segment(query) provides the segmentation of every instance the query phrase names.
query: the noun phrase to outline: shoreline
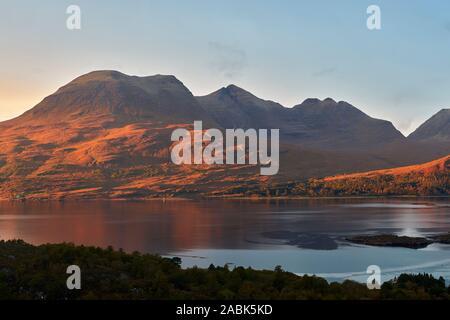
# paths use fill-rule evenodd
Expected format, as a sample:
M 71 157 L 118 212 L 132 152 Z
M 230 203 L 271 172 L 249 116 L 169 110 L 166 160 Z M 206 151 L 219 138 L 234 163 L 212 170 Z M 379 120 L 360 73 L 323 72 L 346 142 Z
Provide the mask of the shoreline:
M 75 198 L 59 199 L 37 198 L 12 199 L 0 198 L 0 203 L 21 203 L 30 202 L 34 203 L 55 202 L 91 202 L 95 201 L 126 202 L 136 202 L 159 201 L 163 202 L 170 201 L 199 201 L 222 200 L 249 200 L 256 201 L 279 200 L 358 200 L 397 199 L 450 199 L 450 195 L 446 196 L 432 196 L 410 195 L 374 195 L 372 196 L 337 196 L 333 197 L 329 196 L 319 197 L 291 196 L 270 197 L 250 196 L 228 196 L 184 197 L 170 197 L 130 198 Z

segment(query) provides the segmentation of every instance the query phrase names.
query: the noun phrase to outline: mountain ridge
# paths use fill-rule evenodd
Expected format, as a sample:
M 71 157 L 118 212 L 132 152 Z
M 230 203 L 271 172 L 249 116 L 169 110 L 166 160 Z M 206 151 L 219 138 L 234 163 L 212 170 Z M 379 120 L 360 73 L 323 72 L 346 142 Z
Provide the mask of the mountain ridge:
M 450 153 L 450 144 L 418 142 L 405 138 L 390 122 L 373 118 L 345 101 L 308 99 L 294 108 L 287 108 L 273 101 L 260 99 L 251 93 L 234 85 L 227 86 L 203 97 L 195 97 L 187 87 L 174 76 L 158 75 L 146 77 L 131 76 L 115 71 L 93 71 L 78 77 L 42 100 L 39 104 L 20 116 L 0 124 L 0 199 L 20 199 L 141 198 L 202 195 L 238 188 L 246 189 L 253 185 L 264 185 L 292 180 L 302 180 L 333 175 L 395 167 L 429 161 Z M 170 152 L 173 145 L 169 136 L 175 128 L 193 129 L 193 120 L 204 120 L 204 128 L 279 128 L 281 133 L 280 148 L 280 174 L 271 178 L 259 176 L 259 169 L 255 166 L 176 166 L 171 163 Z
M 231 85 L 205 96 L 197 97 L 204 110 L 223 127 L 232 128 L 238 127 L 245 128 L 279 128 L 281 137 L 290 143 L 306 145 L 313 148 L 335 149 L 340 148 L 354 149 L 365 146 L 370 148 L 405 138 L 390 122 L 370 117 L 359 109 L 344 101 L 337 102 L 330 98 L 322 100 L 314 98 L 307 99 L 301 104 L 288 108 L 270 100 L 263 100 L 236 86 Z M 323 136 L 324 128 L 328 131 Z M 389 133 L 381 135 L 383 131 Z

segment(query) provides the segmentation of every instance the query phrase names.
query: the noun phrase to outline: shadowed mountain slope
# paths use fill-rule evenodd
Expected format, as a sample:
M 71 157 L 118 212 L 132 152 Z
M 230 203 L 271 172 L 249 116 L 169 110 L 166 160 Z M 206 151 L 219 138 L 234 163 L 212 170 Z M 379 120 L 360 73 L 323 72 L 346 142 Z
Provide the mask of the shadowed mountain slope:
M 443 109 L 437 113 L 424 123 L 408 137 L 410 140 L 417 141 L 423 141 L 441 143 L 446 143 L 450 145 L 450 109 Z
M 206 96 L 197 97 L 197 99 L 203 107 L 206 112 L 218 123 L 224 128 L 253 128 L 257 129 L 262 128 L 280 128 L 283 120 L 285 120 L 288 114 L 288 109 L 277 103 L 261 99 L 255 96 L 249 92 L 234 85 L 230 85 Z
M 405 140 L 404 136 L 389 122 L 372 118 L 346 102 L 336 102 L 329 98 L 322 101 L 318 99 L 308 99 L 301 104 L 291 108 L 286 108 L 277 103 L 260 99 L 248 92 L 232 85 L 221 89 L 209 95 L 197 98 L 203 107 L 214 120 L 226 128 L 279 128 L 281 137 L 287 142 L 318 149 L 370 149 L 380 145 Z
M 292 110 L 291 127 L 287 128 L 286 135 L 295 141 L 303 144 L 335 149 L 371 149 L 378 146 L 405 140 L 404 136 L 389 122 L 384 120 L 374 119 L 348 103 L 343 101 L 337 102 L 330 98 L 321 101 L 317 99 L 308 99 L 301 104 L 296 106 Z M 297 121 L 298 125 L 294 122 Z

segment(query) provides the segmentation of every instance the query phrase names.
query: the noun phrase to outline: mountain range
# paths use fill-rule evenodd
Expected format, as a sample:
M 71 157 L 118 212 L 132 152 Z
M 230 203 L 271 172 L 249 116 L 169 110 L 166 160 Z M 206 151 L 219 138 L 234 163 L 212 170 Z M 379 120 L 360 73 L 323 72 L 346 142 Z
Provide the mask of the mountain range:
M 330 98 L 324 100 L 314 99 L 308 99 L 292 108 L 287 108 L 277 103 L 270 101 L 265 101 L 238 87 L 231 85 L 206 96 L 197 98 L 203 108 L 217 123 L 226 128 L 279 128 L 283 141 L 294 144 L 322 149 L 358 149 L 378 146 L 391 142 L 402 141 L 404 137 L 390 122 L 376 119 L 370 117 L 348 103 L 342 101 L 337 102 Z
M 390 122 L 373 118 L 345 101 L 309 99 L 289 109 L 275 102 L 261 99 L 234 85 L 222 88 L 206 96 L 196 97 L 176 77 L 160 75 L 145 77 L 129 76 L 116 71 L 95 71 L 79 77 L 59 89 L 19 117 L 0 123 L 0 199 L 120 198 L 143 198 L 161 196 L 207 195 L 235 188 L 283 182 L 410 165 L 430 161 L 450 154 L 450 109 L 444 109 L 427 121 L 408 137 L 403 136 Z M 259 176 L 256 166 L 174 166 L 170 160 L 170 135 L 174 128 L 182 127 L 192 129 L 193 120 L 202 120 L 205 128 L 280 128 L 280 174 L 271 178 Z

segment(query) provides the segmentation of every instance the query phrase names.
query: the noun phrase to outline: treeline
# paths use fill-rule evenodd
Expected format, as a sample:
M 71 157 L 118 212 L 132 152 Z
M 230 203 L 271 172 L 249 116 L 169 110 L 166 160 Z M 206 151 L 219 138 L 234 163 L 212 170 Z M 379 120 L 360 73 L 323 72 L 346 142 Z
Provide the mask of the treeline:
M 292 196 L 319 197 L 352 196 L 391 196 L 395 195 L 404 196 L 408 195 L 413 196 L 450 196 L 450 173 L 444 172 L 439 172 L 428 175 L 422 175 L 418 173 L 414 173 L 397 176 L 398 175 L 382 175 L 370 177 L 364 177 L 346 178 L 334 180 L 315 179 L 311 179 L 307 181 L 261 185 L 257 187 L 247 188 L 245 186 L 228 189 L 227 194 L 233 195 L 271 197 Z
M 83 299 L 321 299 L 341 300 L 346 299 L 450 299 L 450 289 L 442 278 L 436 279 L 429 275 L 402 275 L 393 281 L 383 284 L 381 290 L 368 290 L 365 285 L 351 281 L 340 283 L 329 283 L 321 278 L 310 276 L 298 276 L 284 271 L 279 267 L 272 271 L 259 271 L 239 267 L 233 268 L 211 266 L 207 269 L 194 268 L 184 269 L 180 267 L 181 260 L 177 258 L 170 259 L 154 255 L 135 253 L 130 254 L 110 248 L 104 249 L 66 244 L 54 244 L 33 246 L 20 241 L 0 241 L 0 299 L 34 299 L 38 300 Z M 66 270 L 69 265 L 78 265 L 81 269 L 81 290 L 68 290 L 66 284 L 67 277 Z

